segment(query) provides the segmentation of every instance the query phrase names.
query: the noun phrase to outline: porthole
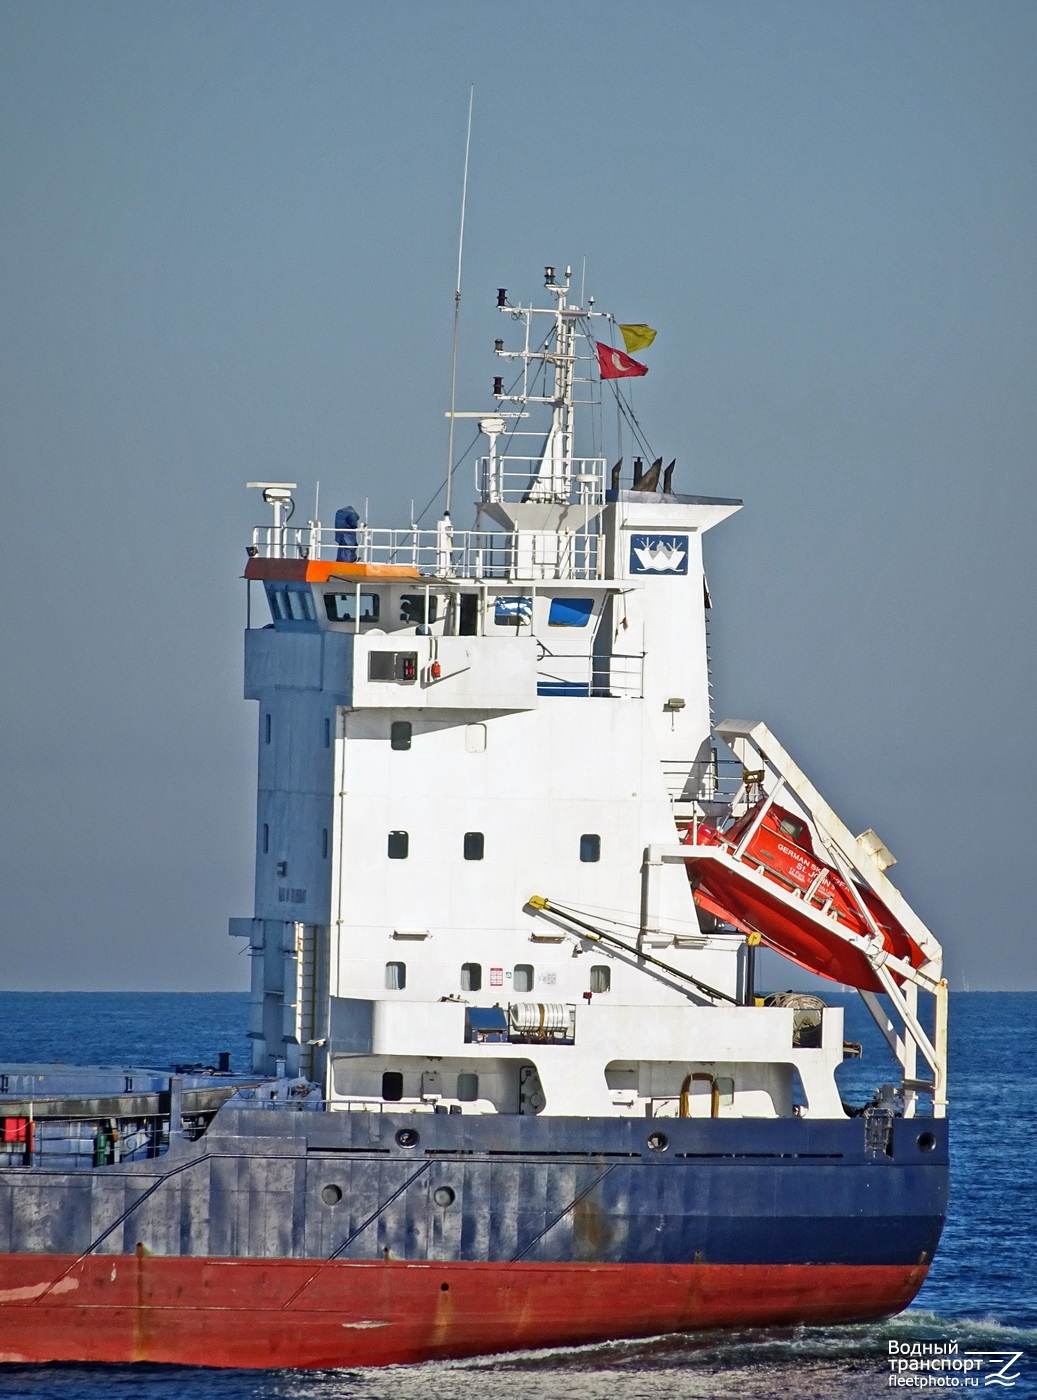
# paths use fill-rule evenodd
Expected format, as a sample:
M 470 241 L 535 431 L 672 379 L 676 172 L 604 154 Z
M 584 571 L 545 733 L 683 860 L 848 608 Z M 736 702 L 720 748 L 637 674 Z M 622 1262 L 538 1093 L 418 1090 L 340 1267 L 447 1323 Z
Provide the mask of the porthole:
M 647 1140 L 647 1145 L 651 1151 L 661 1152 L 666 1150 L 669 1145 L 669 1140 L 666 1134 L 661 1132 L 651 1133 Z
M 936 1146 L 936 1138 L 933 1133 L 927 1131 L 920 1134 L 917 1139 L 917 1144 L 920 1150 L 927 1153 L 933 1151 Z
M 448 1186 L 439 1186 L 433 1193 L 433 1199 L 436 1205 L 443 1208 L 448 1207 L 453 1204 L 456 1198 L 454 1190 Z
M 321 1194 L 322 1199 L 325 1204 L 331 1206 L 337 1205 L 342 1199 L 342 1190 L 337 1185 L 329 1184 L 323 1187 Z
M 417 1146 L 420 1140 L 419 1132 L 411 1128 L 402 1128 L 395 1134 L 395 1141 L 400 1147 L 409 1148 Z
M 449 1291 L 450 1284 L 446 1282 L 442 1282 L 440 1286 L 441 1291 Z

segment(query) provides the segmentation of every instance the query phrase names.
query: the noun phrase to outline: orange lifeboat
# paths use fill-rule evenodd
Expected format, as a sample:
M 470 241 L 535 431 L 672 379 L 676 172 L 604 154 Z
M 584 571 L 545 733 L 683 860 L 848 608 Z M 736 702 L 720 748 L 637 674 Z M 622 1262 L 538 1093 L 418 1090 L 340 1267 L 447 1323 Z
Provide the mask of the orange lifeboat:
M 888 953 L 917 968 L 926 961 L 923 951 L 881 901 L 867 888 L 856 885 L 853 890 L 839 871 L 816 856 L 807 822 L 772 802 L 759 820 L 761 801 L 724 832 L 704 822 L 688 828 L 683 842 L 702 853 L 687 859 L 696 905 L 744 932 L 759 932 L 763 944 L 814 973 L 862 989 L 880 992 L 885 990 L 863 951 L 839 936 L 848 933 L 872 941 L 876 934 L 859 905 L 862 901 L 878 930 Z M 756 825 L 748 841 L 743 838 Z

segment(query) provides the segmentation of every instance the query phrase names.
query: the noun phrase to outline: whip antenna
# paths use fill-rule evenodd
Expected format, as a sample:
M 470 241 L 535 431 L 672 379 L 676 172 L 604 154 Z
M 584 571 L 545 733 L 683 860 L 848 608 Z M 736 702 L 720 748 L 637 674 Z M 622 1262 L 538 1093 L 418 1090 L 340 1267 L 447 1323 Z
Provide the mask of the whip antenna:
M 451 507 L 456 391 L 456 376 L 459 318 L 462 290 L 462 264 L 467 190 L 474 90 L 473 84 L 469 93 L 469 97 L 462 192 L 453 331 L 450 408 L 448 438 L 448 458 L 445 494 L 445 515 L 450 516 Z

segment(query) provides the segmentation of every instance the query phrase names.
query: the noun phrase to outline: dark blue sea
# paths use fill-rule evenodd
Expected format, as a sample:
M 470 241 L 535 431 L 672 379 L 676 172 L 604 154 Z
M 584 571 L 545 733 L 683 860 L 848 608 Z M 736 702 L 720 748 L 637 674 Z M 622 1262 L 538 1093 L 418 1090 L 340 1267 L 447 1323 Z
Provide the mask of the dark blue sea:
M 961 993 L 951 997 L 952 1193 L 948 1224 L 927 1283 L 911 1309 L 885 1325 L 675 1337 L 380 1370 L 245 1372 L 128 1366 L 0 1368 L 0 1396 L 44 1400 L 274 1400 L 654 1400 L 868 1400 L 872 1397 L 976 1389 L 991 1395 L 1037 1397 L 1037 1079 L 1037 993 Z M 70 1063 L 215 1064 L 220 1051 L 231 1052 L 233 1069 L 248 1070 L 244 994 L 0 994 L 0 1061 L 65 1061 Z M 890 1347 L 912 1342 L 957 1342 L 961 1356 L 968 1352 L 1021 1354 L 1003 1373 L 1015 1380 L 989 1382 L 997 1364 L 985 1360 L 976 1387 L 962 1385 L 961 1372 L 941 1373 L 948 1386 L 890 1386 Z M 847 1036 L 864 1044 L 864 1058 L 843 1066 L 843 1098 L 864 1103 L 878 1083 L 893 1077 L 883 1043 L 856 998 L 848 999 Z

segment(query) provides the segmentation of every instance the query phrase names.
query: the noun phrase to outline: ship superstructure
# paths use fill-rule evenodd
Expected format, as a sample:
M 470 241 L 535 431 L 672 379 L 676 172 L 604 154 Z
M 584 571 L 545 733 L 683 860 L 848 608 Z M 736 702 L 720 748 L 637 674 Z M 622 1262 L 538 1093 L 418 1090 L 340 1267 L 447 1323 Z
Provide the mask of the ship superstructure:
M 738 509 L 741 502 L 676 492 L 658 468 L 574 455 L 578 393 L 592 407 L 594 352 L 586 346 L 602 313 L 568 303 L 568 280 L 547 269 L 547 308 L 500 305 L 519 337 L 516 351 L 497 341 L 496 355 L 519 370 L 513 391 L 495 378 L 496 409 L 476 419 L 487 449 L 477 465 L 476 530 L 456 532 L 446 516 L 431 530 L 291 528 L 282 521 L 284 484 L 261 484 L 279 518 L 255 533 L 246 575 L 254 592 L 246 641 L 246 696 L 259 702 L 259 795 L 255 918 L 231 923 L 252 949 L 254 1069 L 273 1074 L 278 1063 L 323 1083 L 331 1107 L 391 1101 L 420 1112 L 442 1105 L 478 1112 L 657 1116 L 680 1111 L 681 1083 L 691 1071 L 690 1113 L 709 1113 L 710 1077 L 724 1080 L 723 1116 L 788 1116 L 799 1097 L 806 1116 L 842 1116 L 834 1072 L 842 1058 L 841 1011 L 827 1008 L 822 1046 L 791 1047 L 788 1009 L 754 1006 L 748 933 L 696 909 L 687 861 L 712 854 L 680 844 L 688 825 L 741 813 L 759 797 L 796 799 L 824 844 L 836 828 L 853 878 L 888 885 L 874 852 L 850 836 L 768 733 L 765 754 L 753 747 L 754 726 L 711 726 L 702 537 Z M 885 976 L 914 1044 L 923 1039 L 941 1075 L 942 1058 L 917 1021 L 914 996 Z M 940 993 L 939 948 L 926 929 L 924 969 L 909 968 L 910 986 Z M 529 426 L 537 407 L 548 415 L 546 429 Z M 586 924 L 607 937 L 589 942 Z
M 703 536 L 741 503 L 678 491 L 620 395 L 615 405 L 642 455 L 604 452 L 598 369 L 615 323 L 592 305 L 570 305 L 570 277 L 546 268 L 544 305 L 513 305 L 503 289 L 492 408 L 467 417 L 479 432 L 474 529 L 373 528 L 344 500 L 331 524 L 292 525 L 294 482 L 255 482 L 274 514 L 248 544 L 245 696 L 259 703 L 255 913 L 230 921 L 251 952 L 253 1080 L 196 1090 L 187 1119 L 180 1077 L 147 1100 L 78 1115 L 111 1134 L 132 1124 L 134 1151 L 48 1165 L 19 1115 L 0 1182 L 0 1347 L 10 1359 L 144 1359 L 242 1365 L 356 1365 L 693 1328 L 872 1318 L 904 1307 L 920 1286 L 940 1234 L 946 1203 L 946 995 L 938 944 L 885 875 L 893 859 L 875 833 L 851 834 L 763 723 L 711 720 Z M 859 988 L 900 1063 L 901 1080 L 849 1109 L 835 1076 L 847 1053 L 842 1010 L 813 995 L 758 996 L 754 961 L 760 945 Z M 588 448 L 576 430 L 581 411 L 592 421 Z

